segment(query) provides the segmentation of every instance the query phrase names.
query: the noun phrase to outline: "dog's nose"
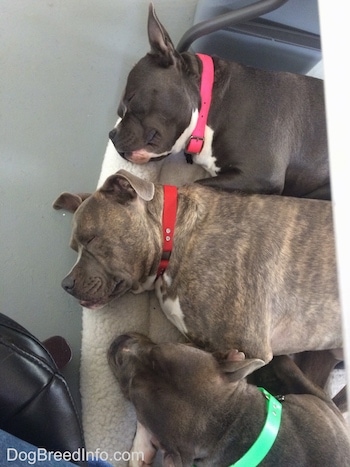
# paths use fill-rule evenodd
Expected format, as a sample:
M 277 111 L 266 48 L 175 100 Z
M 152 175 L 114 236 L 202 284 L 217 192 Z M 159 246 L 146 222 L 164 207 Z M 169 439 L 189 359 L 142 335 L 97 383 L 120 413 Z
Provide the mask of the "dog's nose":
M 117 131 L 115 127 L 114 129 L 112 129 L 109 133 L 109 137 L 113 142 L 113 140 L 115 137 L 117 133 Z
M 114 340 L 110 347 L 113 354 L 121 353 L 131 355 L 138 352 L 139 347 L 143 348 L 147 344 L 153 344 L 148 337 L 138 333 L 134 332 L 130 332 L 118 336 Z
M 75 284 L 75 281 L 73 277 L 69 275 L 63 279 L 61 283 L 61 285 L 66 292 L 71 293 L 74 288 Z
M 114 342 L 114 348 L 115 352 L 116 352 L 129 349 L 128 348 L 128 345 L 130 345 L 132 338 L 133 337 L 128 334 L 124 334 L 117 337 Z
M 118 367 L 123 365 L 124 358 L 126 353 L 130 355 L 129 352 L 128 343 L 130 343 L 131 338 L 129 334 L 124 334 L 119 336 L 114 340 L 110 346 L 108 354 L 110 363 L 113 369 L 117 369 Z

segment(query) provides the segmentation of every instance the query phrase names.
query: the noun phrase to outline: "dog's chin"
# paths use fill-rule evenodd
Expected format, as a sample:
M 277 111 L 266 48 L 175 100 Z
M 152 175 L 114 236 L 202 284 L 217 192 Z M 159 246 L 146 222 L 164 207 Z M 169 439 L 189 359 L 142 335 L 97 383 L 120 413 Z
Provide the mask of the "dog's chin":
M 79 303 L 82 307 L 92 310 L 98 310 L 104 308 L 109 302 L 104 303 L 100 303 L 98 302 L 81 300 Z
M 152 154 L 143 149 L 139 149 L 141 150 L 136 150 L 131 152 L 126 155 L 126 157 L 130 162 L 141 165 L 148 163 L 151 159 Z
M 155 161 L 160 161 L 164 159 L 170 155 L 171 153 L 170 151 L 169 153 L 165 153 L 167 154 L 152 157 L 152 159 L 150 160 Z
M 79 300 L 79 304 L 83 307 L 92 310 L 98 310 L 103 308 L 107 305 L 114 299 L 124 294 L 129 288 L 127 281 L 122 280 L 118 280 L 115 284 L 114 288 L 111 294 L 102 298 L 98 299 L 84 300 Z
M 159 161 L 163 159 L 169 155 L 171 153 L 159 154 L 160 155 L 153 153 L 149 152 L 144 149 L 134 151 L 128 154 L 126 157 L 129 161 L 136 164 L 141 165 L 145 164 L 151 161 Z

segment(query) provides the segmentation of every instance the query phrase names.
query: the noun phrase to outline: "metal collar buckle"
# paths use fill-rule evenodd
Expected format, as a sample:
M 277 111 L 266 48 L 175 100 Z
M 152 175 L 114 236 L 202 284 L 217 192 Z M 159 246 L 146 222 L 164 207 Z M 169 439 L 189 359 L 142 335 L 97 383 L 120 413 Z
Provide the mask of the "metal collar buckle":
M 187 144 L 187 148 L 185 152 L 186 155 L 191 155 L 189 156 L 197 155 L 200 153 L 203 147 L 205 139 L 203 135 L 203 137 L 199 136 L 191 135 L 189 139 Z M 188 150 L 189 147 L 191 143 L 193 148 L 192 150 Z M 195 145 L 193 145 L 192 141 L 196 142 L 195 143 Z

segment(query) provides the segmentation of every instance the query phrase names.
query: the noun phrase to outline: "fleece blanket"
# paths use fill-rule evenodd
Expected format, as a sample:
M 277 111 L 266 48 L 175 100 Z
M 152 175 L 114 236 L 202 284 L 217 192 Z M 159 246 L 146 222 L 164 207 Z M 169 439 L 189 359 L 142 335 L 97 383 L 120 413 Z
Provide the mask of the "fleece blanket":
M 164 316 L 153 291 L 136 295 L 129 293 L 115 300 L 101 310 L 96 311 L 83 309 L 81 372 L 82 417 L 87 450 L 100 454 L 102 459 L 107 460 L 114 466 L 122 467 L 127 465 L 128 455 L 136 429 L 136 420 L 133 408 L 129 402 L 125 400 L 121 393 L 117 382 L 111 372 L 107 363 L 106 355 L 108 347 L 115 336 L 128 331 L 137 331 L 149 335 L 155 342 L 172 341 L 179 341 L 181 337 L 178 331 Z M 123 168 L 141 177 L 152 181 L 179 186 L 209 175 L 197 165 L 187 164 L 183 154 L 172 155 L 162 161 L 151 162 L 146 165 L 138 166 L 122 159 L 115 149 L 113 144 L 109 142 L 105 153 L 97 187 L 101 186 L 108 176 Z

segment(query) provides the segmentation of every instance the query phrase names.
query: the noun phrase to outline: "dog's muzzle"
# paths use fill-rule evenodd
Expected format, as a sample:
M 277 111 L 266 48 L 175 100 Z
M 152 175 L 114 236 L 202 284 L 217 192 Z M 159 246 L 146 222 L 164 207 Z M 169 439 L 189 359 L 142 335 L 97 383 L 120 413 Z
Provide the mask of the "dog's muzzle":
M 68 293 L 72 295 L 73 295 L 73 293 L 75 285 L 75 280 L 72 276 L 68 275 L 62 280 L 61 285 L 64 290 Z
M 109 132 L 109 137 L 112 142 L 113 142 L 113 141 L 115 138 L 117 134 L 117 130 L 118 129 L 114 128 Z

